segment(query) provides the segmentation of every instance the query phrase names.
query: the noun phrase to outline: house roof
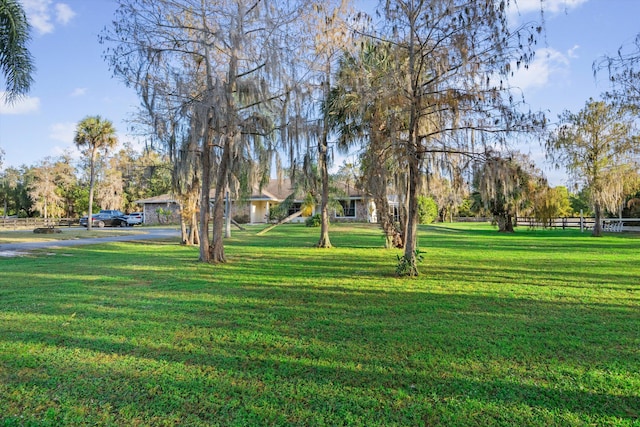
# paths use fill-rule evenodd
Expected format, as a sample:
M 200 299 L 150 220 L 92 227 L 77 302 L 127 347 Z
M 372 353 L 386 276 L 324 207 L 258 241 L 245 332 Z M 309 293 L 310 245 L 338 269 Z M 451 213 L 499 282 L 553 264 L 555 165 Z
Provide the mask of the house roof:
M 151 204 L 172 203 L 176 203 L 177 201 L 176 200 L 171 194 L 167 193 L 167 194 L 160 195 L 148 198 L 138 200 L 134 201 L 134 203 L 139 204 Z
M 259 186 L 255 186 L 249 199 L 250 200 L 259 200 L 282 201 L 295 191 L 292 187 L 290 179 L 284 179 L 280 180 L 276 179 L 271 179 L 268 184 L 264 185 L 261 189 Z

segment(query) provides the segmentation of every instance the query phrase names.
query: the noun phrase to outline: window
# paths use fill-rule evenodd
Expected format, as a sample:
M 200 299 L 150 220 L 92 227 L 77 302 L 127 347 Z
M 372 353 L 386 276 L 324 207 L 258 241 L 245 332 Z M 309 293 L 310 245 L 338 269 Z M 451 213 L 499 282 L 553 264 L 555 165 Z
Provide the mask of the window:
M 342 214 L 336 213 L 336 217 L 348 217 L 355 218 L 356 216 L 355 204 L 355 200 L 340 200 L 340 203 L 343 209 L 343 210 Z
M 399 213 L 397 204 L 390 204 L 389 207 L 389 213 L 392 215 L 394 223 L 399 221 Z
M 295 202 L 291 204 L 288 211 L 288 216 L 292 215 L 296 213 L 301 210 L 301 203 Z

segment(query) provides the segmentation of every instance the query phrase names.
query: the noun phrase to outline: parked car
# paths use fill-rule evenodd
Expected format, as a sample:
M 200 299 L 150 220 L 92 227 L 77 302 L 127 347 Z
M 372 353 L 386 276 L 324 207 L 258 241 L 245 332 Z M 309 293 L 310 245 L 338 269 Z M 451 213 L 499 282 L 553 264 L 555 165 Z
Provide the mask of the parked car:
M 144 214 L 141 212 L 134 212 L 127 215 L 126 216 L 128 225 L 130 225 L 130 226 L 143 224 L 144 220 Z
M 102 210 L 101 213 L 96 214 L 92 216 L 92 227 L 96 227 L 100 228 L 107 227 L 126 227 L 129 225 L 124 215 L 119 215 L 111 213 L 104 213 Z M 86 227 L 88 226 L 88 217 L 82 217 L 80 220 L 80 225 Z

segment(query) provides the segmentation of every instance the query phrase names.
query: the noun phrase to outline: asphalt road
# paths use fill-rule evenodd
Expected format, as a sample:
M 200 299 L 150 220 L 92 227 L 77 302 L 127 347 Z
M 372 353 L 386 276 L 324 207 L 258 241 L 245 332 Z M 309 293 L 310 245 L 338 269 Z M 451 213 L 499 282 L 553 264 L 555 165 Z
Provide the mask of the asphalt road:
M 139 240 L 178 237 L 180 236 L 180 231 L 176 229 L 164 228 L 148 228 L 143 233 L 131 234 L 126 234 L 119 236 L 114 236 L 67 240 L 45 241 L 39 241 L 18 243 L 0 244 L 0 256 L 13 256 L 33 250 L 41 249 L 66 247 L 82 245 Z

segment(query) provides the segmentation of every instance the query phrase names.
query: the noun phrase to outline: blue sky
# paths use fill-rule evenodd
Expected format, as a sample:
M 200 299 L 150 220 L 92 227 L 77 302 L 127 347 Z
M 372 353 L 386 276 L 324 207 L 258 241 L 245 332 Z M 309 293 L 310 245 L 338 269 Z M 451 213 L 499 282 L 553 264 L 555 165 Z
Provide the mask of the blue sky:
M 135 92 L 113 77 L 101 55 L 105 47 L 98 43 L 98 34 L 111 22 L 116 5 L 114 0 L 21 0 L 33 28 L 30 48 L 37 68 L 34 85 L 28 98 L 9 107 L 0 102 L 0 147 L 5 151 L 4 166 L 34 165 L 48 156 L 57 156 L 67 150 L 78 155 L 72 141 L 76 123 L 86 116 L 98 114 L 113 121 L 118 131 L 120 141 L 136 142 L 136 138 L 128 134 L 129 120 L 135 113 L 138 102 Z M 608 88 L 605 76 L 594 80 L 592 62 L 605 54 L 614 54 L 622 43 L 630 43 L 639 32 L 640 0 L 544 0 L 546 35 L 540 42 L 536 60 L 529 70 L 518 75 L 516 83 L 524 89 L 525 97 L 533 109 L 545 110 L 553 122 L 564 109 L 576 111 L 582 108 L 590 96 L 596 98 Z M 565 185 L 567 176 L 545 164 L 543 150 L 536 142 L 522 150 L 529 152 L 554 185 Z M 520 13 L 519 20 L 539 20 L 539 0 L 519 0 Z

